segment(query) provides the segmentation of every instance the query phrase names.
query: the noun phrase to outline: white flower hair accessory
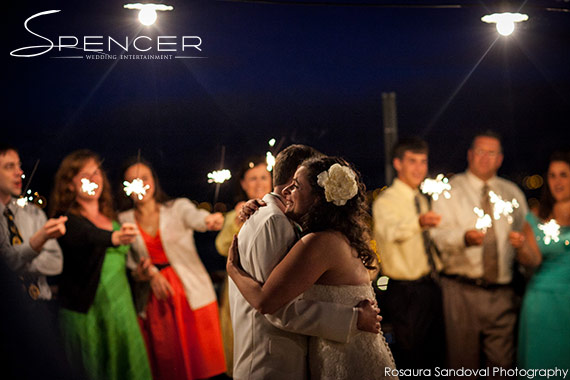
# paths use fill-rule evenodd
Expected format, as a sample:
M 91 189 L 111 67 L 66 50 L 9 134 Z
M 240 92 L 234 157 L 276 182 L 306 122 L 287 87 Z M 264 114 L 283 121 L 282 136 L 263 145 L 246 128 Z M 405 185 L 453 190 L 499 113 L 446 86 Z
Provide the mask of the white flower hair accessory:
M 335 163 L 326 171 L 321 172 L 317 177 L 317 184 L 324 189 L 325 195 L 327 202 L 331 202 L 337 206 L 341 206 L 345 205 L 347 201 L 353 198 L 358 192 L 358 186 L 356 180 L 356 175 L 353 170 L 346 166 Z

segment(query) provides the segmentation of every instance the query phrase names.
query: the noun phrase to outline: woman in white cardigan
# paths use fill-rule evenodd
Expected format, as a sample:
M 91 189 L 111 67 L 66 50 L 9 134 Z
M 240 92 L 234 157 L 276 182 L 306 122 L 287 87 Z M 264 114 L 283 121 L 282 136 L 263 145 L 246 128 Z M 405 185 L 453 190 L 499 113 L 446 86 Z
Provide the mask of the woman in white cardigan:
M 132 245 L 130 268 L 138 268 L 132 273 L 135 280 L 135 302 L 140 316 L 139 321 L 146 341 L 154 379 L 189 379 L 206 378 L 225 372 L 225 367 L 216 296 L 211 280 L 197 253 L 193 235 L 193 231 L 220 230 L 224 217 L 219 213 L 211 214 L 204 210 L 199 210 L 188 199 L 182 198 L 169 201 L 161 190 L 155 173 L 151 166 L 138 160 L 124 170 L 124 180 L 130 182 L 140 178 L 146 189 L 144 193 L 132 193 L 130 197 L 134 203 L 134 208 L 120 213 L 119 221 L 137 223 L 140 234 Z

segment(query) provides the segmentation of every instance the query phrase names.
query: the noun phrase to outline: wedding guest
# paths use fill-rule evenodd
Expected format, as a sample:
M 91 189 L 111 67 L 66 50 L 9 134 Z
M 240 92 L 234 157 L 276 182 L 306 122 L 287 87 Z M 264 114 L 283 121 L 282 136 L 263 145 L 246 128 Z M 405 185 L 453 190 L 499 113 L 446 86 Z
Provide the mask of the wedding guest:
M 63 258 L 60 247 L 55 239 L 65 234 L 67 217 L 63 216 L 59 218 L 47 219 L 43 211 L 34 204 L 27 202 L 22 206 L 17 205 L 16 201 L 22 191 L 22 172 L 19 154 L 16 148 L 3 144 L 0 148 L 0 211 L 2 215 L 0 219 L 0 254 L 10 269 L 18 275 L 21 281 L 27 297 L 37 303 L 48 302 L 52 299 L 52 293 L 45 276 L 53 276 L 61 273 L 63 265 Z M 41 307 L 47 312 L 47 308 Z
M 384 321 L 390 321 L 393 328 L 393 341 L 392 348 L 398 369 L 429 368 L 442 367 L 444 363 L 445 337 L 443 322 L 441 292 L 437 279 L 441 265 L 428 231 L 440 223 L 442 217 L 431 210 L 429 200 L 418 190 L 428 171 L 428 144 L 419 138 L 403 138 L 393 147 L 393 164 L 398 176 L 391 185 L 377 197 L 373 204 L 374 231 L 382 262 L 382 273 L 390 278 L 388 289 L 382 293 L 381 305 L 383 312 Z
M 441 223 L 431 230 L 431 234 L 441 253 L 444 266 L 441 277 L 448 363 L 451 369 L 466 368 L 474 369 L 492 367 L 512 368 L 514 361 L 514 331 L 517 318 L 517 308 L 514 291 L 512 286 L 514 251 L 508 240 L 509 232 L 521 229 L 527 210 L 527 204 L 523 192 L 513 183 L 496 175 L 503 161 L 503 152 L 499 135 L 491 130 L 475 135 L 467 154 L 468 167 L 466 172 L 454 176 L 449 183 L 452 187 L 450 198 L 441 197 L 434 202 L 433 210 L 442 216 Z M 509 202 L 515 198 L 519 205 L 510 216 L 512 223 L 504 216 L 495 220 L 491 197 L 491 191 Z M 475 228 L 478 216 L 473 212 L 475 206 L 493 218 L 492 225 L 485 231 Z
M 144 193 L 132 193 L 129 200 L 125 194 L 121 202 L 132 208 L 119 214 L 120 222 L 136 224 L 140 233 L 133 242 L 130 259 L 136 263 L 141 263 L 133 275 L 142 287 L 137 293 L 137 309 L 142 312 L 139 319 L 145 339 L 155 380 L 196 379 L 208 378 L 226 371 L 220 328 L 218 305 L 212 281 L 198 255 L 193 236 L 194 231 L 219 230 L 223 223 L 222 213 L 211 213 L 198 209 L 186 197 L 170 200 L 161 189 L 156 173 L 146 161 L 136 159 L 126 164 L 122 178 L 130 183 L 139 180 L 146 189 Z
M 260 156 L 248 157 L 242 164 L 237 177 L 239 181 L 240 189 L 240 195 L 234 209 L 230 211 L 225 215 L 225 219 L 223 227 L 217 236 L 215 241 L 216 249 L 220 255 L 227 256 L 234 235 L 238 233 L 243 223 L 239 218 L 239 212 L 244 202 L 250 199 L 260 199 L 272 190 L 272 185 L 271 174 L 267 169 L 266 157 Z M 220 316 L 228 376 L 231 376 L 233 367 L 233 331 L 231 321 L 228 293 L 228 283 L 226 278 L 222 289 L 220 306 Z
M 98 155 L 88 150 L 78 150 L 65 157 L 57 172 L 51 201 L 54 215 L 67 215 L 67 233 L 58 239 L 64 255 L 64 266 L 59 285 L 61 309 L 59 315 L 64 342 L 71 366 L 81 370 L 92 380 L 152 379 L 144 342 L 137 321 L 126 273 L 126 259 L 128 247 L 136 235 L 136 227 L 131 224 L 120 225 L 115 219 L 112 203 L 110 186 Z
M 567 325 L 570 319 L 570 152 L 559 151 L 551 156 L 547 174 L 547 184 L 544 188 L 537 215 L 528 212 L 526 222 L 522 233 L 514 232 L 510 235 L 511 242 L 517 251 L 517 258 L 524 265 L 537 269 L 526 288 L 523 301 L 519 324 L 518 355 L 517 367 L 526 369 L 541 368 L 570 368 L 570 330 Z M 545 225 L 555 222 L 559 227 L 553 229 L 553 233 L 548 234 Z

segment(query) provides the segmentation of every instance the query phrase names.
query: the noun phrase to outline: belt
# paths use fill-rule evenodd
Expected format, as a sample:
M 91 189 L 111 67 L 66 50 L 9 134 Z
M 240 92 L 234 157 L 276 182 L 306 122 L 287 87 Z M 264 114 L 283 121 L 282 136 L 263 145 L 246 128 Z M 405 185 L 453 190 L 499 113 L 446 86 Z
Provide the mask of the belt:
M 510 283 L 508 284 L 490 283 L 482 278 L 471 278 L 463 276 L 457 275 L 443 274 L 442 272 L 441 276 L 446 278 L 452 280 L 465 284 L 482 288 L 487 289 L 495 289 L 499 288 L 510 287 L 511 285 Z
M 154 265 L 159 271 L 166 268 L 171 266 L 171 264 L 169 263 L 166 263 L 162 264 L 154 264 Z

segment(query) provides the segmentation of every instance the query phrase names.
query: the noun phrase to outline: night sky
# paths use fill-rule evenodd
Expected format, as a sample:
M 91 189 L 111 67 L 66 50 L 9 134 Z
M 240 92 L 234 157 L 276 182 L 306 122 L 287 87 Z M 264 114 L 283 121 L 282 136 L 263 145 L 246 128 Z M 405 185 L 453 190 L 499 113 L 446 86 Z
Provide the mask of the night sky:
M 30 187 L 48 196 L 58 164 L 65 155 L 78 148 L 90 148 L 105 158 L 104 166 L 116 185 L 121 162 L 139 151 L 156 166 L 163 186 L 170 195 L 212 202 L 215 186 L 207 183 L 206 173 L 219 168 L 222 145 L 226 150 L 224 166 L 234 170 L 250 154 L 266 154 L 269 138 L 276 138 L 282 148 L 294 142 L 311 145 L 327 154 L 344 156 L 360 170 L 369 189 L 385 186 L 382 114 L 382 92 L 396 92 L 400 136 L 421 135 L 431 144 L 430 173 L 456 173 L 466 168 L 465 154 L 473 133 L 490 127 L 504 135 L 505 161 L 500 173 L 520 183 L 525 175 L 544 172 L 549 153 L 557 147 L 570 146 L 570 12 L 546 11 L 546 7 L 570 9 L 568 1 L 529 1 L 522 10 L 531 17 L 508 38 L 500 38 L 493 26 L 479 20 L 493 8 L 480 1 L 406 2 L 417 5 L 462 5 L 457 8 L 387 6 L 388 2 L 365 2 L 370 6 L 307 2 L 296 2 L 166 1 L 176 9 L 159 13 L 156 25 L 142 29 L 136 11 L 123 9 L 121 1 L 100 2 L 66 1 L 21 1 L 10 7 L 3 47 L 3 138 L 19 147 L 25 170 L 29 173 L 37 159 L 41 161 Z M 178 51 L 182 35 L 202 38 L 201 50 L 183 52 L 199 58 L 160 60 L 87 60 L 87 53 L 77 49 L 52 50 L 40 56 L 26 58 L 9 56 L 17 48 L 47 43 L 23 29 L 25 19 L 47 9 L 62 11 L 30 20 L 29 29 L 57 43 L 58 36 L 104 36 L 122 40 L 144 34 L 156 42 L 156 36 L 178 36 Z M 219 199 L 233 205 L 232 182 L 222 185 Z M 157 54 L 155 43 L 153 51 L 137 53 L 131 47 L 128 54 Z M 82 59 L 57 58 L 78 54 Z

